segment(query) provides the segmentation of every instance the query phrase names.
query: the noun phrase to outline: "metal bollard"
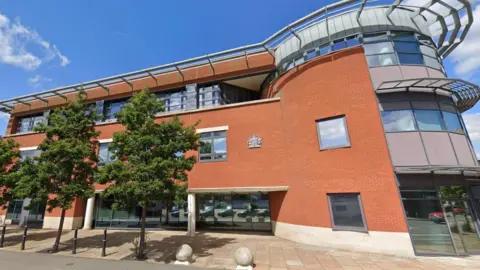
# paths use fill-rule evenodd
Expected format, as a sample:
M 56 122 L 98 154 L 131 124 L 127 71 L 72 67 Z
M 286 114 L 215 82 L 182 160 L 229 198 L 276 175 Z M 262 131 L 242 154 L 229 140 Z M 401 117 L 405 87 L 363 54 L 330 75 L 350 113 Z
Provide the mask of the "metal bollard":
M 6 231 L 6 225 L 3 225 L 1 236 L 0 241 L 0 248 L 3 248 L 4 246 L 4 239 Z
M 25 226 L 24 229 L 24 233 L 22 238 L 21 249 L 22 251 L 25 250 L 25 244 L 27 236 L 28 226 Z
M 101 256 L 104 257 L 106 256 L 106 252 L 107 238 L 107 228 L 105 228 L 104 231 L 104 237 L 102 241 L 103 241 L 102 252 Z
M 77 243 L 78 235 L 78 228 L 76 227 L 74 232 L 73 245 L 72 254 L 76 254 Z

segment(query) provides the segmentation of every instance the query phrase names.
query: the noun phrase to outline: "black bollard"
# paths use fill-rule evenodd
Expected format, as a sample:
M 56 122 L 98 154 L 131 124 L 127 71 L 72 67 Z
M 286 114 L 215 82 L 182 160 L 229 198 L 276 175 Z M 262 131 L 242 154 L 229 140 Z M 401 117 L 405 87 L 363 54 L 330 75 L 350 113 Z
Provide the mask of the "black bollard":
M 6 231 L 6 225 L 3 225 L 1 236 L 0 241 L 0 248 L 3 248 L 4 246 L 4 239 Z
M 107 238 L 107 230 L 105 227 L 104 232 L 104 236 L 103 241 L 102 252 L 101 256 L 104 257 L 106 256 L 106 252 Z
M 75 228 L 73 241 L 73 245 L 72 254 L 76 254 L 77 243 L 78 235 L 78 228 Z
M 25 226 L 24 229 L 24 233 L 22 238 L 21 249 L 22 251 L 25 250 L 25 244 L 27 236 L 27 234 L 28 226 Z

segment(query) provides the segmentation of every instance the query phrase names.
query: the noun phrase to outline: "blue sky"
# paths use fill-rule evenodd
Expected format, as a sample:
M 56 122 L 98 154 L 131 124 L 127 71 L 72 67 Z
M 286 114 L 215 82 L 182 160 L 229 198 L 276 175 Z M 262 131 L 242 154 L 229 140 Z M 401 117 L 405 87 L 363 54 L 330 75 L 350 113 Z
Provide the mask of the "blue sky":
M 172 62 L 262 41 L 289 23 L 333 1 L 303 0 L 299 1 L 287 0 L 244 0 L 235 2 L 222 0 L 196 1 L 179 0 L 175 1 L 129 1 L 125 0 L 97 1 L 92 0 L 74 1 L 16 1 L 0 0 L 0 100 L 62 86 L 100 78 Z M 480 22 L 475 22 L 465 42 L 444 62 L 449 76 L 466 79 L 480 85 Z M 472 139 L 480 154 L 480 104 L 464 115 Z M 0 114 L 0 134 L 4 134 L 7 116 Z M 478 1 L 472 0 L 475 11 L 474 17 L 480 18 L 480 6 Z M 425 0 L 406 0 L 406 2 L 417 4 Z

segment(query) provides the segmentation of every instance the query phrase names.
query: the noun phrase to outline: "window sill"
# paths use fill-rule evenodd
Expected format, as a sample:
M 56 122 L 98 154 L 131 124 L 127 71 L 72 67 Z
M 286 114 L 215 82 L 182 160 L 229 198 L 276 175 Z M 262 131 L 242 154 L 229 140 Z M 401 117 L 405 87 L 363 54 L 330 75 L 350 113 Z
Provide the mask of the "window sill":
M 31 131 L 27 132 L 16 133 L 12 134 L 3 136 L 7 138 L 10 137 L 14 137 L 23 136 L 35 134 L 40 134 L 39 132 Z
M 355 232 L 367 234 L 369 233 L 368 230 L 369 229 L 363 228 L 345 227 L 335 227 L 337 228 L 332 228 L 332 231 L 342 231 Z
M 320 152 L 330 150 L 336 149 L 340 149 L 351 148 L 351 145 L 346 145 L 344 146 L 334 146 L 330 147 L 322 148 L 319 149 Z

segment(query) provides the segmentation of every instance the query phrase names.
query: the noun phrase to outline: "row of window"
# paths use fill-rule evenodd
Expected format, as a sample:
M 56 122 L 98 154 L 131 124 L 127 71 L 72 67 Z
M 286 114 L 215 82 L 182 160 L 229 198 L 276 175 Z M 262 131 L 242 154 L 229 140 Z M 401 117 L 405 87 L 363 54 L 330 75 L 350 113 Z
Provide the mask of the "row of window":
M 434 45 L 430 38 L 423 36 L 407 32 L 392 32 L 390 33 L 382 33 L 367 35 L 364 36 L 363 40 L 365 53 L 369 67 L 373 67 L 395 65 L 401 64 L 406 65 L 425 65 L 438 70 L 443 70 L 441 62 Z
M 460 133 L 464 133 L 465 130 L 461 121 L 457 113 L 454 113 L 441 110 L 412 109 L 414 110 L 394 110 L 384 111 L 381 113 L 384 126 L 386 132 L 394 132 L 413 131 L 417 130 L 424 131 L 448 131 Z
M 163 92 L 156 93 L 159 99 L 163 101 L 165 106 L 165 112 L 182 111 L 217 106 L 227 104 L 250 101 L 258 99 L 258 93 L 253 91 L 236 86 L 223 83 L 218 84 L 206 85 L 198 87 L 194 84 L 188 85 L 184 88 Z M 129 102 L 130 97 L 115 100 L 99 101 L 91 105 L 91 109 L 97 106 L 97 113 L 103 118 L 98 122 L 110 121 L 115 119 L 115 114 L 122 111 Z M 49 110 L 43 113 L 19 118 L 16 133 L 20 133 L 31 132 L 38 123 L 45 123 Z
M 292 60 L 286 62 L 279 67 L 276 75 L 278 76 L 303 63 L 317 57 L 325 55 L 335 51 L 363 44 L 369 67 L 374 67 L 404 64 L 405 65 L 425 65 L 432 68 L 443 71 L 443 67 L 439 56 L 438 55 L 434 44 L 429 37 L 421 35 L 417 35 L 411 32 L 398 32 L 393 31 L 386 32 L 351 36 L 332 41 L 303 53 Z

